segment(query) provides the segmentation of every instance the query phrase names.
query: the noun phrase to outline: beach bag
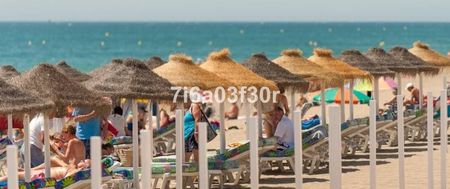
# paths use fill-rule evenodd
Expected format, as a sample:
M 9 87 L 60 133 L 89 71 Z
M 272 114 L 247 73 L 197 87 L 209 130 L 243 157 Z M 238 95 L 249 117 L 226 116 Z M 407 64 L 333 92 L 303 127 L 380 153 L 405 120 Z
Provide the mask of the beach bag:
M 209 122 L 208 118 L 204 112 L 200 109 L 202 116 L 200 121 L 202 122 L 206 122 L 207 124 L 207 142 L 209 142 L 213 140 L 217 135 L 217 134 L 211 123 Z
M 200 122 L 204 122 L 207 123 L 207 142 L 209 142 L 213 140 L 217 135 L 217 134 L 211 123 L 209 121 L 207 117 L 201 108 L 200 109 L 201 115 Z M 190 111 L 192 115 L 192 113 L 191 109 L 188 111 Z

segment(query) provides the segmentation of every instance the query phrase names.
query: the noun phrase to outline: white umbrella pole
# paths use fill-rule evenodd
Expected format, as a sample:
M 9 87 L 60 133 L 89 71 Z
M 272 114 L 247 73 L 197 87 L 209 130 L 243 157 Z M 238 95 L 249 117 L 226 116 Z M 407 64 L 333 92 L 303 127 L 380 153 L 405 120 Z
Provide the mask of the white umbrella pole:
M 50 154 L 50 147 L 49 128 L 49 119 L 47 114 L 44 114 L 44 147 L 45 171 L 45 175 L 48 179 L 51 175 L 51 170 L 50 172 L 51 167 Z
M 23 121 L 24 129 L 24 144 L 23 142 L 24 148 L 24 162 L 25 180 L 26 182 L 30 182 L 31 180 L 31 165 L 30 144 L 30 138 L 29 119 L 29 115 L 25 113 Z
M 354 81 L 352 81 L 354 80 L 350 81 L 349 92 L 350 93 L 349 98 L 349 119 L 352 120 L 354 119 L 354 111 L 353 96 L 354 85 Z
M 262 138 L 262 103 L 263 102 L 259 101 L 255 103 L 257 103 L 257 115 L 258 115 L 257 117 L 258 121 L 257 119 L 258 133 L 259 133 L 258 137 Z
M 258 143 L 258 135 L 257 123 L 255 119 L 256 118 L 252 118 L 251 117 L 249 126 L 250 132 L 250 182 L 251 186 L 250 187 L 251 189 L 255 189 L 259 188 L 259 167 L 258 148 L 259 144 Z
M 199 157 L 199 179 L 198 186 L 199 184 L 199 189 L 208 189 L 208 176 L 209 176 L 208 172 L 208 168 L 207 147 L 207 125 L 205 122 L 201 122 L 200 124 L 199 122 L 199 133 L 198 137 Z
M 13 121 L 12 114 L 8 114 L 7 117 L 8 130 L 7 131 L 8 138 L 12 141 L 13 141 Z
M 379 77 L 375 77 L 373 83 L 373 88 L 374 86 L 373 92 L 375 93 L 371 96 L 375 97 L 373 98 L 375 101 L 375 105 L 377 112 L 376 114 L 378 115 L 379 106 L 380 102 L 379 97 Z
M 159 105 L 158 101 L 153 102 L 155 103 L 156 109 L 156 127 L 159 131 L 161 125 L 160 124 L 160 118 L 161 120 L 160 116 Z
M 176 110 L 176 188 L 178 189 L 182 189 L 183 187 L 183 172 L 184 152 L 184 129 L 183 114 L 183 110 Z
M 147 120 L 148 118 L 148 126 L 147 130 L 149 130 L 153 131 L 153 110 L 152 106 L 153 102 L 149 100 L 147 107 L 148 116 Z M 159 129 L 158 127 L 158 123 L 157 125 L 157 129 Z M 159 113 L 156 114 L 159 115 Z
M 92 174 L 91 188 L 95 188 L 99 189 L 103 187 L 101 187 L 102 179 L 101 160 L 101 139 L 99 136 L 95 136 L 90 138 L 91 146 L 90 152 L 91 156 L 91 176 Z M 133 173 L 138 171 L 134 170 L 133 169 Z
M 423 73 L 419 73 L 419 109 L 422 109 L 423 107 Z
M 17 146 L 15 145 L 9 145 L 6 147 L 7 155 L 7 169 L 8 177 L 7 188 L 10 189 L 19 189 L 18 184 L 19 180 L 18 179 L 18 174 L 17 169 L 18 165 L 17 152 Z
M 138 115 L 138 105 L 136 99 L 132 99 L 132 124 L 133 131 L 132 129 L 133 155 L 133 184 L 135 188 L 139 188 L 139 172 L 138 168 L 139 168 L 139 140 Z
M 397 95 L 402 95 L 402 82 L 401 75 L 397 73 L 396 75 L 397 79 Z
M 154 130 L 150 129 L 141 132 L 141 146 L 142 172 L 142 180 L 141 178 L 142 183 L 142 187 L 143 189 L 147 189 L 151 188 L 152 167 L 152 162 L 153 154 L 152 149 L 153 151 L 153 131 Z M 151 107 L 151 103 L 149 103 L 150 108 Z
M 219 103 L 219 112 L 220 130 L 220 153 L 224 153 L 226 149 L 226 145 L 225 126 L 225 115 L 224 117 L 225 107 L 224 103 L 223 101 Z
M 295 101 L 295 91 L 293 87 L 292 87 L 290 91 L 291 95 L 290 93 L 290 99 L 291 97 L 290 101 L 291 105 L 290 103 L 290 113 L 289 115 L 292 121 L 294 118 L 294 112 L 296 107 L 294 106 L 296 106 Z
M 440 105 L 440 130 L 441 128 L 440 135 L 440 146 L 441 158 L 440 170 L 441 178 L 441 188 L 448 188 L 446 187 L 447 181 L 447 162 L 448 134 L 448 130 L 447 132 L 448 127 L 447 96 L 447 89 L 445 89 L 441 91 Z
M 325 87 L 323 86 L 321 86 L 321 112 L 322 116 L 321 114 L 321 119 L 322 125 L 326 125 L 326 109 L 325 94 Z
M 300 189 L 302 189 L 303 180 L 302 176 L 303 172 L 303 155 L 302 131 L 301 114 L 303 114 L 299 111 L 294 112 L 294 120 L 293 118 L 294 126 L 294 139 L 295 155 L 294 159 L 295 165 L 294 164 L 295 176 L 295 188 Z
M 246 123 L 246 139 L 249 140 L 250 132 L 250 122 L 249 124 L 251 115 L 250 103 L 246 100 L 248 99 L 244 99 L 244 107 Z
M 343 82 L 341 88 L 341 95 L 340 93 L 341 99 L 340 107 L 341 111 L 341 121 L 343 121 L 344 123 L 345 119 L 345 82 Z

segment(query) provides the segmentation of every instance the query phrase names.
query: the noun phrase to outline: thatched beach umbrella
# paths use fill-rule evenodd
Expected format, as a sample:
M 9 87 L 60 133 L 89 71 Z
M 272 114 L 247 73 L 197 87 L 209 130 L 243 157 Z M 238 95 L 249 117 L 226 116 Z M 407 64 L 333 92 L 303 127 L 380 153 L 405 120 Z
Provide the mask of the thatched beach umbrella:
M 376 64 L 368 58 L 363 55 L 360 51 L 356 50 L 347 50 L 343 52 L 339 58 L 339 59 L 348 64 L 354 67 L 356 67 L 367 72 L 375 77 L 383 77 L 381 76 L 390 77 L 394 77 L 396 73 L 382 66 L 380 66 Z
M 307 59 L 329 70 L 334 72 L 340 78 L 344 81 L 341 85 L 341 99 L 344 99 L 345 94 L 344 91 L 344 84 L 345 80 L 352 81 L 356 79 L 369 79 L 369 73 L 347 64 L 340 60 L 333 57 L 332 55 L 332 51 L 328 49 L 322 49 L 318 48 L 313 50 L 314 55 Z M 341 121 L 345 121 L 345 102 L 341 100 Z M 350 114 L 353 115 L 352 111 Z
M 280 66 L 269 60 L 267 58 L 264 54 L 254 54 L 248 59 L 242 62 L 242 65 L 253 72 L 266 79 L 273 81 L 279 86 L 286 87 L 284 88 L 292 87 L 301 91 L 302 92 L 307 92 L 309 86 L 308 82 L 304 80 L 301 76 L 293 74 Z
M 326 124 L 326 108 L 324 98 L 325 100 L 325 88 L 330 87 L 335 87 L 340 86 L 343 80 L 334 73 L 311 61 L 303 57 L 303 52 L 298 49 L 287 49 L 281 52 L 281 56 L 273 60 L 274 62 L 292 73 L 300 75 L 307 78 L 305 79 L 310 82 L 309 93 L 320 89 L 322 98 L 321 107 L 321 122 Z
M 320 90 L 320 85 L 327 87 L 334 87 L 339 86 L 341 82 L 339 80 L 335 74 L 314 63 L 303 57 L 303 52 L 298 49 L 287 49 L 281 52 L 281 56 L 273 60 L 272 61 L 290 72 L 304 77 L 310 84 L 309 92 L 314 92 L 312 91 Z M 319 85 L 319 87 L 316 86 Z
M 16 76 L 20 75 L 20 73 L 11 65 L 3 65 L 5 66 L 0 66 L 0 79 L 7 80 L 8 80 L 13 77 Z
M 290 115 L 292 119 L 295 107 L 295 90 L 297 90 L 303 94 L 307 92 L 309 87 L 309 83 L 305 80 L 304 80 L 302 76 L 294 74 L 285 69 L 271 61 L 267 59 L 266 55 L 262 54 L 256 54 L 252 55 L 249 59 L 245 60 L 242 64 L 244 66 L 255 73 L 264 78 L 275 82 L 278 87 L 290 88 L 291 94 L 291 110 Z
M 68 78 L 74 81 L 81 82 L 85 81 L 91 78 L 92 77 L 87 74 L 82 72 L 74 68 L 69 65 L 63 60 L 64 61 L 61 61 L 57 64 L 55 66 L 57 70 L 63 74 Z
M 182 87 L 187 87 L 189 88 L 194 87 L 198 87 L 203 90 L 213 90 L 218 87 L 222 87 L 226 88 L 234 85 L 229 81 L 213 73 L 200 68 L 199 66 L 195 65 L 191 57 L 183 54 L 175 54 L 169 56 L 169 62 L 152 70 L 161 77 L 167 79 L 173 86 Z
M 113 68 L 110 68 L 114 66 L 115 65 L 124 63 L 122 59 L 112 59 L 111 62 L 112 63 L 106 64 L 100 67 L 95 69 L 88 73 L 91 77 L 92 78 L 98 76 L 96 75 L 107 73 L 106 71 Z
M 206 61 L 199 66 L 206 70 L 214 73 L 232 82 L 238 87 L 255 87 L 258 89 L 267 88 L 271 90 L 278 90 L 275 83 L 272 81 L 267 80 L 259 76 L 246 68 L 242 65 L 236 62 L 230 58 L 230 53 L 228 49 L 222 49 L 222 50 L 210 53 Z M 257 104 L 258 114 L 259 115 L 258 124 L 260 131 L 260 137 L 262 134 L 262 121 L 261 117 L 262 109 L 262 103 L 258 102 Z M 247 119 L 247 123 L 249 125 L 250 111 L 250 107 L 248 101 L 245 104 L 245 112 Z M 250 135 L 247 132 L 247 137 Z M 247 131 L 249 130 L 247 124 Z M 259 90 L 260 92 L 263 90 Z
M 154 56 L 152 57 L 146 61 L 145 62 L 145 63 L 150 70 L 154 70 L 153 69 L 158 67 L 164 64 L 165 63 L 167 62 L 163 60 L 160 57 Z
M 393 57 L 411 64 L 415 67 L 416 67 L 419 73 L 422 73 L 426 75 L 437 75 L 440 71 L 438 67 L 431 65 L 428 64 L 424 61 L 408 51 L 408 49 L 401 47 L 395 47 L 390 49 L 388 53 L 392 55 Z
M 410 52 L 423 60 L 428 63 L 436 66 L 445 67 L 450 66 L 450 58 L 445 56 L 434 50 L 429 47 L 430 46 L 419 41 L 415 41 L 413 45 L 413 48 L 410 48 L 409 51 Z
M 360 51 L 356 50 L 348 50 L 343 52 L 339 58 L 341 60 L 346 63 L 350 65 L 366 71 L 368 72 L 374 77 L 372 81 L 373 83 L 374 99 L 377 100 L 376 103 L 377 108 L 375 109 L 378 109 L 379 100 L 379 84 L 378 82 L 380 77 L 390 77 L 394 78 L 396 73 L 382 66 L 380 66 L 376 64 L 368 58 L 363 55 Z M 353 90 L 353 82 L 351 82 L 350 85 L 350 90 Z M 353 106 L 354 105 L 350 104 L 350 112 L 352 112 Z M 352 114 L 351 117 L 352 119 Z
M 398 90 L 398 94 L 401 94 L 402 89 L 401 91 L 402 86 L 401 81 L 401 75 L 414 76 L 418 73 L 418 69 L 411 64 L 408 63 L 404 61 L 402 61 L 385 52 L 382 48 L 370 48 L 364 55 L 378 65 L 383 66 L 388 69 L 393 71 L 396 72 L 397 76 L 398 84 L 398 88 L 401 90 Z
M 161 77 L 165 78 L 175 86 L 180 87 L 186 87 L 190 88 L 194 87 L 198 87 L 203 90 L 214 90 L 218 87 L 222 87 L 225 89 L 234 85 L 233 83 L 211 72 L 205 70 L 194 64 L 192 58 L 186 55 L 182 54 L 174 54 L 169 56 L 169 61 L 163 65 L 156 68 L 153 71 Z M 221 152 L 225 151 L 226 146 L 225 131 L 224 106 L 224 102 L 219 102 L 220 130 L 220 148 Z
M 29 71 L 24 73 L 19 76 L 13 77 L 9 82 L 22 90 L 28 91 L 33 95 L 52 102 L 54 103 L 56 108 L 55 117 L 64 117 L 67 113 L 67 106 L 80 107 L 84 107 L 94 109 L 101 109 L 102 110 L 110 108 L 108 103 L 104 101 L 101 97 L 90 91 L 80 84 L 67 78 L 64 74 L 58 72 L 54 66 L 49 64 L 39 64 Z M 49 165 L 50 161 L 50 154 L 48 130 L 48 115 L 45 115 L 44 131 L 46 166 L 46 173 L 50 173 Z
M 172 85 L 165 79 L 148 69 L 146 65 L 142 61 L 135 59 L 129 58 L 122 61 L 115 60 L 111 63 L 105 65 L 100 69 L 103 73 L 98 72 L 94 77 L 84 83 L 87 88 L 95 91 L 101 94 L 116 98 L 123 98 L 132 99 L 133 124 L 132 128 L 133 136 L 133 169 L 138 170 L 139 160 L 139 150 L 138 141 L 139 137 L 137 112 L 138 112 L 136 99 L 167 100 L 172 100 L 174 97 L 174 92 L 170 88 Z M 137 171 L 135 171 L 133 176 L 135 186 L 139 185 L 139 183 Z M 149 125 L 149 129 L 152 129 L 152 125 L 150 121 Z M 149 114 L 149 122 L 152 118 L 150 112 Z M 148 107 L 149 111 L 151 110 L 150 105 Z
M 0 79 L 0 115 L 14 114 L 25 113 L 32 113 L 47 110 L 53 107 L 55 105 L 50 101 L 41 99 L 33 95 L 26 91 L 21 90 L 17 87 L 13 85 L 9 84 L 4 81 Z
M 365 79 L 369 78 L 369 73 L 365 71 L 359 69 L 355 67 L 351 66 L 340 60 L 333 57 L 332 55 L 332 51 L 328 49 L 324 49 L 318 48 L 313 50 L 314 55 L 308 58 L 308 60 L 309 60 L 331 71 L 332 71 L 344 80 Z
M 12 114 L 21 114 L 25 113 L 29 115 L 39 112 L 44 112 L 53 108 L 54 104 L 50 101 L 38 98 L 32 95 L 25 91 L 21 90 L 15 86 L 11 85 L 0 79 L 0 116 L 8 115 L 8 137 L 12 140 Z M 25 137 L 24 140 L 25 160 L 24 164 L 25 174 L 25 178 L 26 182 L 30 182 L 31 177 L 30 154 L 30 148 L 29 137 Z M 26 121 L 25 120 L 24 130 L 25 136 L 29 136 L 30 131 Z
M 222 49 L 222 50 L 210 53 L 206 61 L 200 65 L 200 67 L 217 75 L 221 77 L 226 79 L 239 87 L 244 86 L 248 87 L 253 86 L 259 89 L 259 88 L 263 87 L 267 87 L 272 90 L 277 90 L 276 84 L 273 82 L 265 79 L 259 76 L 233 60 L 230 57 L 230 53 L 228 49 Z
M 90 91 L 80 84 L 69 79 L 61 73 L 53 66 L 49 64 L 39 64 L 29 71 L 11 79 L 10 82 L 14 85 L 18 86 L 20 89 L 28 91 L 35 96 L 52 101 L 56 107 L 56 117 L 61 117 L 66 115 L 68 106 L 83 107 L 95 109 L 105 106 L 105 101 L 98 95 Z
M 403 61 L 407 62 L 411 64 L 417 68 L 419 73 L 419 89 L 420 93 L 419 102 L 419 107 L 422 108 L 423 102 L 423 74 L 428 75 L 436 75 L 439 73 L 440 69 L 437 67 L 426 63 L 426 62 L 409 52 L 408 49 L 401 47 L 395 47 L 391 49 L 390 48 L 389 52 L 392 56 Z
M 147 66 L 140 60 L 130 58 L 122 61 L 114 61 L 109 64 L 105 65 L 100 69 L 104 73 L 94 74 L 94 77 L 83 83 L 86 87 L 103 95 L 115 98 L 120 98 L 137 99 L 141 98 L 148 99 L 172 100 L 174 96 L 170 88 L 171 84 L 165 79 L 159 76 L 147 68 Z

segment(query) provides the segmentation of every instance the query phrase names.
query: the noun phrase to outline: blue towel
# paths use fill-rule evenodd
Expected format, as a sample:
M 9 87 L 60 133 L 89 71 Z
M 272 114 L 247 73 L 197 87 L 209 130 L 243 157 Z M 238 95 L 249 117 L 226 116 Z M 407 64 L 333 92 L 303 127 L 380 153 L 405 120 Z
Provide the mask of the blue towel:
M 320 124 L 320 120 L 319 116 L 316 115 L 314 116 L 310 119 L 306 120 L 302 120 L 302 125 L 301 125 L 303 130 L 307 130 L 311 128 Z

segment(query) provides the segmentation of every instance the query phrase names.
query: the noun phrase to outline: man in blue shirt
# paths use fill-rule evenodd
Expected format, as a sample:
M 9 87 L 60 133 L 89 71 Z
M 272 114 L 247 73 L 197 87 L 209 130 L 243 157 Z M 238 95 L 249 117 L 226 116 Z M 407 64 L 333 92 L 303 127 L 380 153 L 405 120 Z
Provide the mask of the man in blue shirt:
M 100 118 L 95 111 L 96 110 L 92 111 L 88 109 L 82 108 L 74 108 L 74 110 L 72 114 L 73 118 L 73 120 L 78 123 L 76 123 L 76 134 L 77 138 L 81 140 L 84 144 L 86 152 L 86 159 L 90 159 L 90 141 L 91 137 L 96 136 L 100 136 L 101 132 L 101 122 Z

